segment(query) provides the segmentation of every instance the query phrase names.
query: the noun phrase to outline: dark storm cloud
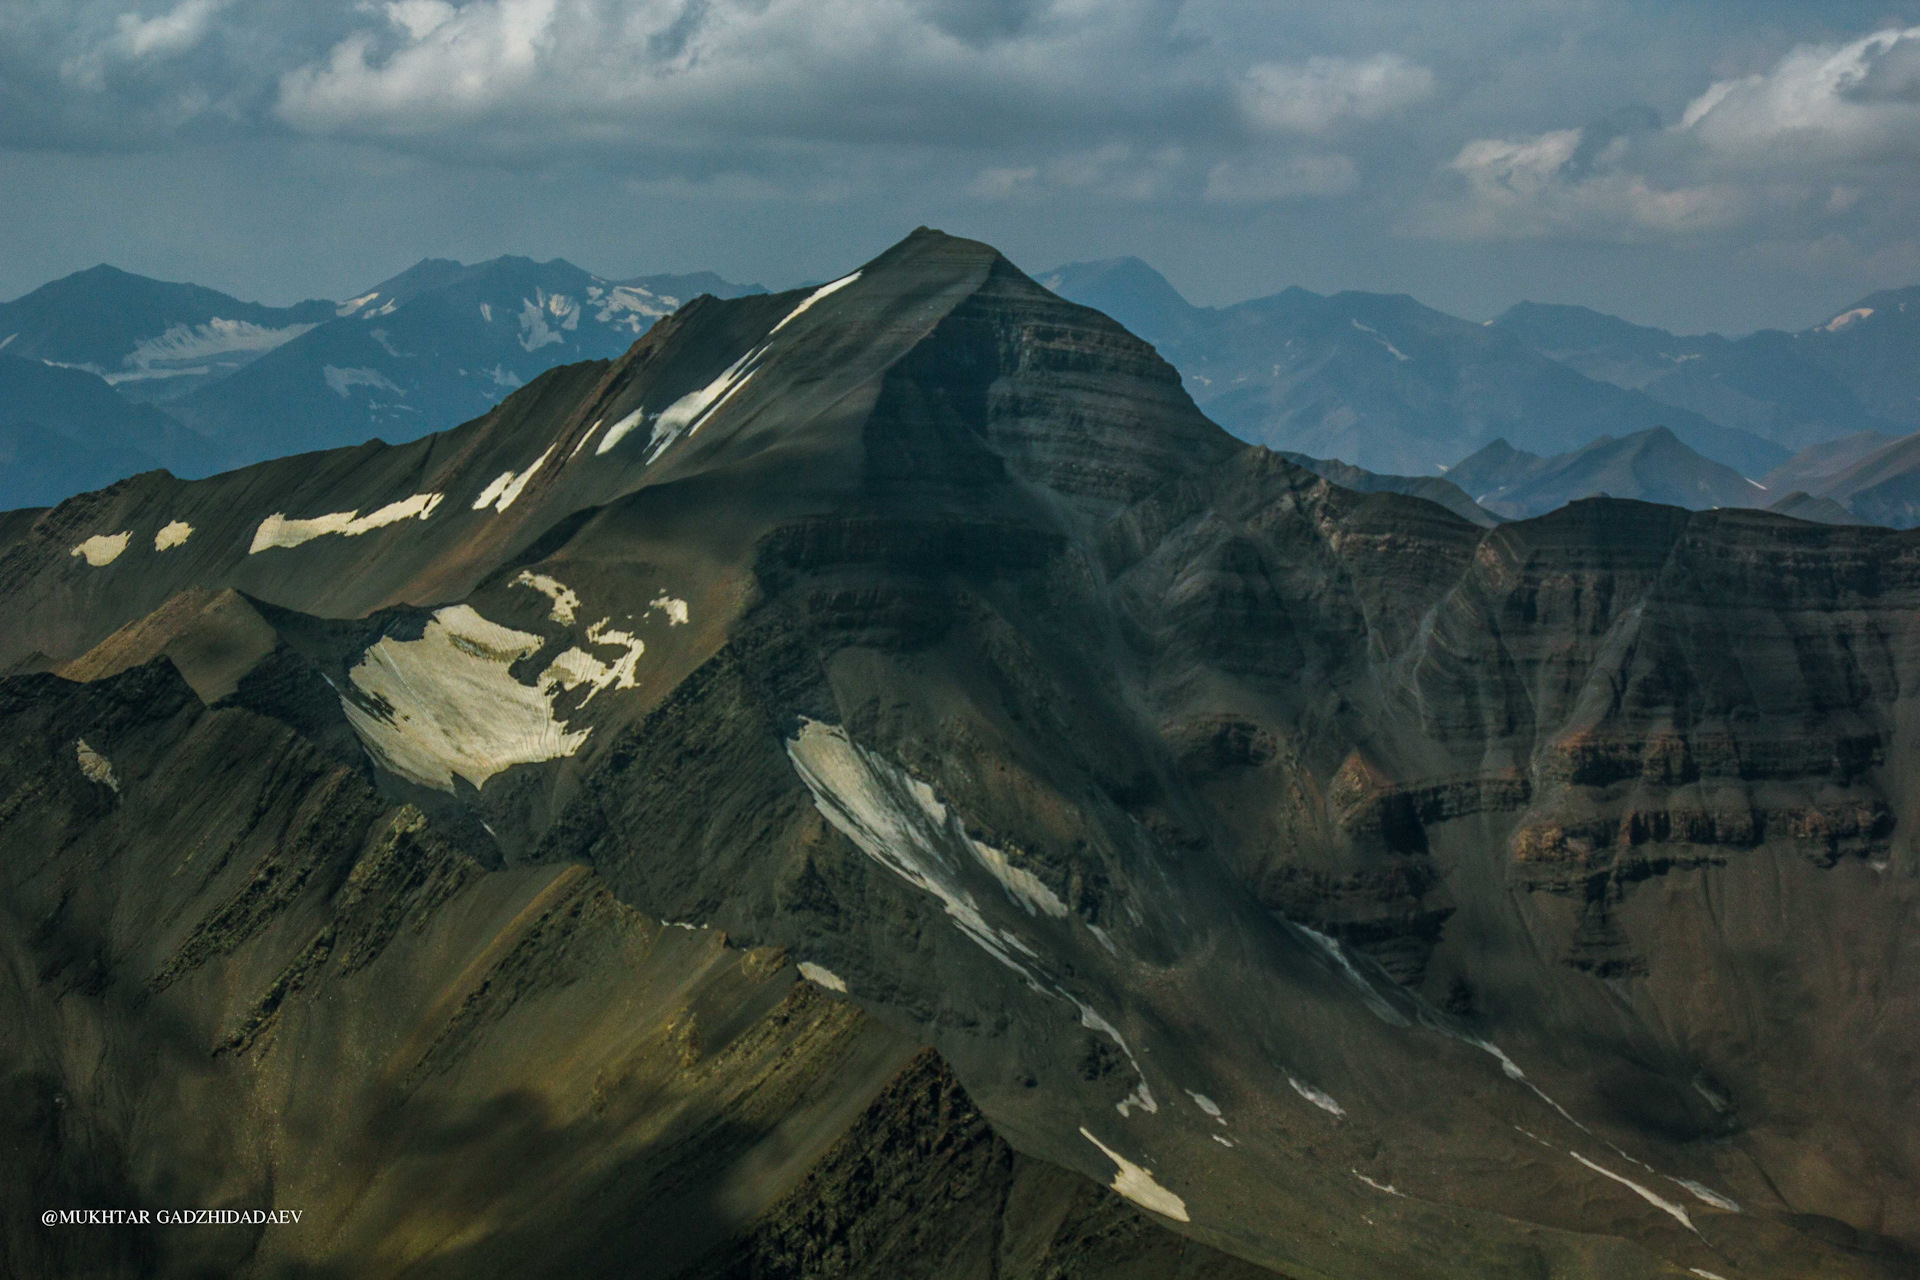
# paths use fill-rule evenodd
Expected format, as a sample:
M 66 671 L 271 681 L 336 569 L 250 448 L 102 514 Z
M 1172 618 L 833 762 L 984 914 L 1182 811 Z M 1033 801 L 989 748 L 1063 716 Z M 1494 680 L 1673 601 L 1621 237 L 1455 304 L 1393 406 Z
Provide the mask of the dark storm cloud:
M 450 226 L 432 184 L 548 184 L 640 207 L 730 209 L 729 223 L 783 235 L 799 207 L 845 209 L 855 221 L 902 228 L 942 215 L 1090 253 L 1129 248 L 1185 271 L 1198 292 L 1239 291 L 1232 281 L 1348 262 L 1368 285 L 1392 264 L 1413 264 L 1405 286 L 1441 296 L 1490 291 L 1525 256 L 1498 246 L 1561 246 L 1570 277 L 1619 248 L 1642 255 L 1646 298 L 1676 287 L 1660 253 L 1820 278 L 1920 273 L 1912 225 L 1920 98 L 1920 32 L 1852 0 L 1808 8 L 1775 3 L 1658 5 L 1632 0 L 1355 0 L 1338 6 L 1230 0 L 116 0 L 17 0 L 0 9 L 0 145 L 42 158 L 15 171 L 54 175 L 60 157 L 178 153 L 180 175 L 209 166 L 244 187 L 232 155 L 352 154 L 336 187 L 344 204 L 394 200 L 378 156 L 412 168 L 422 252 L 444 250 Z M 591 240 L 592 216 L 558 202 L 545 215 Z M 284 165 L 260 165 L 260 183 L 285 182 Z

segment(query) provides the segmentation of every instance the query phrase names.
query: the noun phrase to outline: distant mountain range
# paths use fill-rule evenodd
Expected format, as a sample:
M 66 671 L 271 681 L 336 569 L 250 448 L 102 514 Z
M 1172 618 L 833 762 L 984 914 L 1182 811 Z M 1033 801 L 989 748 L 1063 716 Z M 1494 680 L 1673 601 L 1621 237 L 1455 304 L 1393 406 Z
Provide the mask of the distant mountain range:
M 1187 388 L 1205 412 L 1241 438 L 1279 450 L 1344 460 L 1375 472 L 1428 476 L 1499 438 L 1541 455 L 1573 451 L 1604 435 L 1622 435 L 1664 426 L 1700 453 L 1746 474 L 1758 475 L 1787 460 L 1793 450 L 1744 428 L 1724 426 L 1695 411 L 1660 402 L 1646 393 L 1592 377 L 1543 353 L 1512 331 L 1447 315 L 1405 296 L 1352 292 L 1323 296 L 1297 287 L 1225 308 L 1193 307 L 1144 261 L 1127 258 L 1061 267 L 1037 278 L 1062 296 L 1104 311 L 1155 345 L 1182 372 Z
M 1747 430 L 1795 450 L 1861 431 L 1904 434 L 1920 429 L 1920 305 L 1920 287 L 1878 293 L 1847 308 L 1823 324 L 1794 333 L 1767 329 L 1736 340 L 1714 335 L 1683 337 L 1577 307 L 1524 303 L 1503 314 L 1492 324 L 1588 376 L 1641 391 L 1665 404 L 1692 410 L 1725 427 Z
M 1692 509 L 1766 506 L 1768 488 L 1690 449 L 1665 427 L 1620 437 L 1604 436 L 1580 449 L 1545 458 L 1498 439 L 1448 470 L 1447 478 L 1487 510 L 1511 520 L 1541 515 L 1579 499 L 1596 496 L 1636 499 Z
M 1223 308 L 1195 307 L 1146 262 L 1125 258 L 1063 266 L 1038 278 L 1055 293 L 1105 312 L 1159 348 L 1203 411 L 1243 439 L 1266 445 L 1348 487 L 1420 494 L 1477 521 L 1536 513 L 1597 492 L 1693 507 L 1766 506 L 1803 494 L 1793 512 L 1902 524 L 1920 520 L 1920 490 L 1906 498 L 1904 452 L 1864 461 L 1920 427 L 1920 289 L 1884 291 L 1801 333 L 1683 337 L 1579 307 L 1523 303 L 1485 324 L 1450 316 L 1400 294 L 1284 292 Z M 314 300 L 277 308 L 100 266 L 61 279 L 0 307 L 0 463 L 0 508 L 45 504 L 138 470 L 165 467 L 183 476 L 377 437 L 397 444 L 475 417 L 550 367 L 620 354 L 658 319 L 700 293 L 727 299 L 765 291 L 705 273 L 606 280 L 565 261 L 504 257 L 471 266 L 431 258 L 344 302 Z
M 702 292 L 730 298 L 765 291 L 705 273 L 607 281 L 567 262 L 505 257 L 471 266 L 431 258 L 345 302 L 311 301 L 280 309 L 249 303 L 200 286 L 162 282 L 104 266 L 73 274 L 0 306 L 0 359 L 15 357 L 0 374 L 0 455 L 11 463 L 0 483 L 0 508 L 41 505 L 142 469 L 164 467 L 186 477 L 297 452 L 380 438 L 399 443 L 480 415 L 510 391 L 556 365 L 619 355 L 657 319 Z M 64 375 L 29 378 L 26 367 Z
M 1547 456 L 1575 451 L 1606 436 L 1624 438 L 1661 426 L 1700 455 L 1757 479 L 1803 448 L 1866 431 L 1892 437 L 1920 429 L 1920 287 L 1876 293 L 1820 325 L 1794 334 L 1770 329 L 1735 340 L 1717 335 L 1683 337 L 1579 307 L 1523 303 L 1484 325 L 1444 314 L 1404 296 L 1345 292 L 1326 297 L 1297 288 L 1223 308 L 1194 307 L 1151 267 L 1135 257 L 1066 265 L 1039 277 L 1044 284 L 1072 300 L 1101 309 L 1152 342 L 1178 368 L 1201 408 L 1241 437 L 1279 449 L 1350 462 L 1376 472 L 1429 475 L 1501 438 L 1518 450 Z

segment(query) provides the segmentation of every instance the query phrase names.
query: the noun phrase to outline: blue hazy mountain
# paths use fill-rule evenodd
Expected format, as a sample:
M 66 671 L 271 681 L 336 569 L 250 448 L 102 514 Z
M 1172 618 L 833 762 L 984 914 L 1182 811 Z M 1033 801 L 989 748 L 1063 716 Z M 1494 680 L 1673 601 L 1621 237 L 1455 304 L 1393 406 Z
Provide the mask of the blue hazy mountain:
M 1508 330 L 1447 315 L 1406 296 L 1348 291 L 1325 296 L 1298 287 L 1224 308 L 1194 307 L 1145 262 L 1129 258 L 1067 265 L 1038 277 L 1063 297 L 1100 309 L 1154 344 L 1177 367 L 1202 410 L 1241 438 L 1281 450 L 1346 461 L 1375 472 L 1428 476 L 1499 438 L 1540 455 L 1569 452 L 1603 436 L 1627 435 L 1663 426 L 1705 456 L 1747 474 L 1759 474 L 1785 461 L 1792 451 L 1741 427 L 1729 427 L 1551 359 Z
M 1736 339 L 1715 335 L 1681 336 L 1574 306 L 1523 303 L 1508 310 L 1493 323 L 1546 355 L 1597 379 L 1642 392 L 1664 404 L 1691 410 L 1726 428 L 1750 431 L 1795 450 L 1865 432 L 1900 436 L 1920 429 L 1920 304 L 1920 287 L 1877 293 L 1845 308 L 1824 323 L 1796 332 L 1764 330 Z
M 10 473 L 0 485 L 0 506 L 38 505 L 160 466 L 186 477 L 305 449 L 357 443 L 376 437 L 402 441 L 480 415 L 520 385 L 559 364 L 618 355 L 659 318 L 701 293 L 730 298 L 763 291 L 704 272 L 609 281 L 567 263 L 506 257 L 470 266 L 446 259 L 427 259 L 345 302 L 314 300 L 280 308 L 249 302 L 197 285 L 161 281 L 101 265 L 52 282 L 0 306 L 0 394 L 0 457 Z

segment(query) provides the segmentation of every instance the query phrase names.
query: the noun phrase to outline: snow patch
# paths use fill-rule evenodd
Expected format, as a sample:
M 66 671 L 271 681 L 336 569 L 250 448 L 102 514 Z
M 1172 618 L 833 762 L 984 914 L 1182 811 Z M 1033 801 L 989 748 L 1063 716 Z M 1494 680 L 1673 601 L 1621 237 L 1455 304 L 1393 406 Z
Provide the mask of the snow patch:
M 480 788 L 488 778 L 512 765 L 574 755 L 591 730 L 571 731 L 553 715 L 554 685 L 550 669 L 535 685 L 522 684 L 511 676 L 509 665 L 538 651 L 545 642 L 540 636 L 494 624 L 463 603 L 436 611 L 419 640 L 401 641 L 387 636 L 368 649 L 348 677 L 372 709 L 343 695 L 340 701 L 348 719 L 372 754 L 391 772 L 420 784 L 451 792 L 455 774 Z
M 510 584 L 527 586 L 547 596 L 551 600 L 550 620 L 569 625 L 575 621 L 576 611 L 581 601 L 577 593 L 552 577 L 535 573 L 523 570 Z
M 974 897 L 959 883 L 958 868 L 949 851 L 970 845 L 959 819 L 937 797 L 932 788 L 880 756 L 854 743 L 842 728 L 805 718 L 798 733 L 785 743 L 791 763 L 811 792 L 819 812 L 868 856 L 914 886 L 938 898 L 957 927 L 997 961 L 1033 983 L 1032 973 L 1010 954 L 1000 934 L 985 920 Z
M 1384 347 L 1399 361 L 1409 361 L 1411 357 L 1402 352 L 1376 329 L 1364 324 L 1357 319 L 1350 318 L 1351 323 L 1355 329 L 1371 336 Z
M 799 304 L 770 331 L 769 336 L 778 332 L 818 302 L 858 280 L 862 273 L 857 271 L 849 275 L 819 287 Z
M 1862 307 L 1852 309 L 1837 316 L 1826 325 L 1822 327 L 1825 332 L 1838 333 L 1871 317 L 1875 312 L 1874 308 Z
M 819 986 L 844 994 L 848 993 L 847 982 L 832 971 L 816 963 L 803 961 L 798 964 L 799 971 L 804 978 Z
M 119 782 L 110 761 L 90 746 L 83 738 L 76 741 L 76 754 L 78 765 L 83 775 L 91 782 L 107 786 L 117 794 L 119 790 Z
M 126 550 L 131 533 L 124 531 L 116 534 L 92 536 L 71 548 L 70 557 L 83 557 L 91 567 L 103 567 L 113 562 Z
M 642 421 L 645 412 L 643 407 L 634 410 L 621 418 L 608 428 L 595 452 L 596 456 L 605 455 L 613 448 Z
M 355 386 L 364 386 L 405 396 L 405 391 L 376 370 L 364 367 L 339 367 L 326 364 L 323 368 L 323 378 L 328 388 L 343 399 L 349 398 Z
M 1288 924 L 1334 962 L 1342 974 L 1361 995 L 1369 1010 L 1382 1020 L 1392 1025 L 1406 1027 L 1411 1025 L 1410 1021 L 1387 1001 L 1346 955 L 1338 940 L 1289 919 Z
M 483 318 L 483 322 L 491 324 L 493 318 L 490 303 L 484 302 L 479 303 L 479 309 Z
M 663 609 L 669 620 L 669 626 L 684 625 L 689 622 L 689 610 L 685 601 L 668 596 L 664 593 L 649 603 L 649 613 L 654 609 Z
M 1725 1278 L 1715 1273 L 1699 1267 L 1689 1267 L 1689 1273 L 1702 1278 L 1702 1280 L 1725 1280 Z
M 1288 1080 L 1293 1089 L 1302 1097 L 1316 1106 L 1337 1117 L 1342 1117 L 1346 1114 L 1343 1107 L 1329 1095 L 1315 1087 L 1289 1075 Z
M 502 473 L 487 485 L 471 505 L 473 510 L 482 510 L 491 506 L 503 513 L 520 495 L 530 480 L 543 466 L 555 447 L 551 445 L 531 465 L 521 472 L 509 470 Z
M 1192 1090 L 1185 1090 L 1202 1111 L 1210 1117 L 1224 1124 L 1225 1122 L 1221 1109 L 1211 1098 Z
M 970 838 L 968 842 L 980 864 L 1000 882 L 1010 898 L 1032 915 L 1039 913 L 1062 919 L 1068 915 L 1068 907 L 1038 877 L 1026 870 L 1012 865 L 1004 851 Z
M 588 291 L 590 301 L 597 304 L 596 321 L 617 328 L 624 328 L 636 335 L 642 333 L 657 319 L 670 313 L 677 305 L 677 299 L 655 294 L 643 288 L 624 285 L 617 285 L 604 291 L 594 287 Z
M 1104 1144 L 1082 1125 L 1079 1132 L 1117 1166 L 1117 1172 L 1110 1185 L 1112 1189 L 1141 1206 L 1176 1221 L 1187 1222 L 1190 1218 L 1184 1202 L 1179 1196 L 1157 1184 L 1151 1172 L 1131 1162 Z
M 1568 1152 L 1574 1159 L 1591 1170 L 1631 1189 L 1650 1204 L 1672 1216 L 1690 1231 L 1695 1229 L 1685 1209 L 1636 1182 L 1622 1175 L 1613 1172 L 1575 1152 Z
M 1356 1169 L 1350 1169 L 1351 1174 L 1371 1188 L 1384 1193 L 1405 1198 L 1405 1194 L 1399 1191 L 1389 1183 L 1382 1183 L 1360 1172 Z
M 379 292 L 375 291 L 344 303 L 336 307 L 336 315 L 340 317 L 349 316 L 378 297 Z
M 163 526 L 155 535 L 154 544 L 155 551 L 164 551 L 184 544 L 195 530 L 189 522 L 174 520 Z
M 579 647 L 570 648 L 557 656 L 540 677 L 542 688 L 554 683 L 567 692 L 584 686 L 590 689 L 579 705 L 583 708 L 598 693 L 610 687 L 624 689 L 635 688 L 637 662 L 644 652 L 645 643 L 628 632 L 608 629 L 609 618 L 603 618 L 588 628 L 587 637 L 589 643 L 599 646 L 624 648 L 626 652 L 611 664 L 605 663 Z
M 601 424 L 604 419 L 597 419 L 582 436 L 568 455 L 568 461 L 577 456 L 590 440 Z
M 207 323 L 195 326 L 182 323 L 173 324 L 156 337 L 141 339 L 123 361 L 123 370 L 103 375 L 111 385 L 211 372 L 207 363 L 223 356 L 242 355 L 249 359 L 272 350 L 316 327 L 313 323 L 299 323 L 275 329 L 245 321 L 211 317 Z M 229 361 L 220 362 L 230 366 L 241 362 Z
M 1693 1180 L 1665 1175 L 1673 1182 L 1686 1190 L 1697 1199 L 1708 1205 L 1725 1211 L 1737 1213 L 1743 1212 L 1740 1206 L 1733 1200 Z
M 1157 1104 L 1145 1079 L 1143 1074 L 1134 1091 L 1116 1105 L 1116 1109 L 1123 1118 L 1129 1117 L 1133 1109 L 1137 1108 L 1148 1114 L 1157 1114 Z
M 418 493 L 384 506 L 363 517 L 356 510 L 330 513 L 312 518 L 290 519 L 278 511 L 264 519 L 258 527 L 249 549 L 250 555 L 275 547 L 295 547 L 319 537 L 329 535 L 356 536 L 412 518 L 427 520 L 442 500 L 443 495 L 436 493 Z
M 1236 1146 L 1230 1139 L 1218 1134 L 1211 1135 L 1213 1140 L 1229 1148 Z
M 521 331 L 520 345 L 530 353 L 548 344 L 558 344 L 564 341 L 563 332 L 577 329 L 580 317 L 580 303 L 564 295 L 550 294 L 536 288 L 535 298 L 523 298 L 518 320 Z

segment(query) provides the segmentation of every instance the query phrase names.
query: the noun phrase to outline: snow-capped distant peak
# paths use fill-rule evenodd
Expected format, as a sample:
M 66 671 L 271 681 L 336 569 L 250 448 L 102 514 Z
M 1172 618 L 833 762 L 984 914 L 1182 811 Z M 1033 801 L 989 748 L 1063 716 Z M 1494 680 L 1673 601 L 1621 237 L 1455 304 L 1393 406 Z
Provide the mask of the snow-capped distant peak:
M 1838 315 L 1822 328 L 1826 332 L 1837 333 L 1845 330 L 1871 317 L 1874 313 L 1874 309 L 1869 307 L 1858 307 Z

